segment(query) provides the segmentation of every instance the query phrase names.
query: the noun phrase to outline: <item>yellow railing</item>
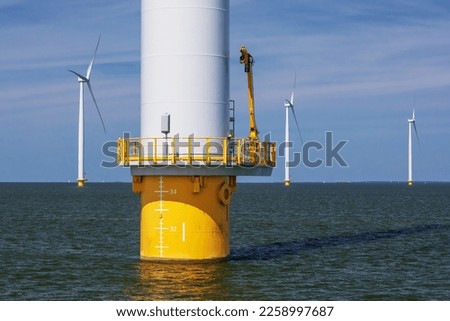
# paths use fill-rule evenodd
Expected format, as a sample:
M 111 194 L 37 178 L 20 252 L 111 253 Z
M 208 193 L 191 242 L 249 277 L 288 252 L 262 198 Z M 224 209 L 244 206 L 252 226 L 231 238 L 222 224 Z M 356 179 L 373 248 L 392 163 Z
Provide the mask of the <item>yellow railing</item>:
M 265 166 L 274 167 L 276 158 L 276 145 L 272 142 L 263 142 L 246 138 L 202 137 L 189 137 L 181 138 L 176 136 L 167 138 L 162 137 L 144 138 L 119 138 L 117 141 L 117 160 L 118 164 L 127 166 L 132 165 L 207 165 L 222 166 L 220 165 L 249 167 L 260 166 Z

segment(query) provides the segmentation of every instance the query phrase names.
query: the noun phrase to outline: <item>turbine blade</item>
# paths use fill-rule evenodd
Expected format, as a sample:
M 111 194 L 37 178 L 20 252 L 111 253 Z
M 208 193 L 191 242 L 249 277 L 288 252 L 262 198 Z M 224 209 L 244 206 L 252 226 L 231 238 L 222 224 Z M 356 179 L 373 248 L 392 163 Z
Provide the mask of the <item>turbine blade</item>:
M 70 72 L 76 75 L 77 77 L 86 82 L 88 81 L 88 79 L 80 74 L 72 70 L 67 70 Z
M 420 141 L 416 126 L 415 122 L 414 120 L 413 124 L 415 132 L 419 145 L 420 145 Z
M 415 120 L 415 109 L 413 109 L 412 119 Z
M 87 83 L 88 87 L 94 102 L 99 116 L 105 133 L 106 135 L 106 130 L 103 119 L 98 106 L 94 95 L 92 89 L 92 88 L 89 81 L 85 82 Z
M 100 41 L 101 37 L 101 35 L 99 35 L 98 41 L 96 47 L 93 58 L 92 59 L 87 69 L 86 77 L 89 81 L 90 77 L 90 73 L 91 74 L 94 63 L 96 56 Z
M 292 91 L 290 103 L 293 108 L 294 102 L 294 98 L 296 86 L 296 74 L 295 72 L 294 80 L 294 84 L 293 91 Z
M 296 116 L 294 108 L 292 107 L 291 109 L 293 114 L 295 123 L 296 123 L 296 128 L 297 126 L 298 131 L 301 141 L 302 147 L 303 145 L 303 140 L 300 129 Z

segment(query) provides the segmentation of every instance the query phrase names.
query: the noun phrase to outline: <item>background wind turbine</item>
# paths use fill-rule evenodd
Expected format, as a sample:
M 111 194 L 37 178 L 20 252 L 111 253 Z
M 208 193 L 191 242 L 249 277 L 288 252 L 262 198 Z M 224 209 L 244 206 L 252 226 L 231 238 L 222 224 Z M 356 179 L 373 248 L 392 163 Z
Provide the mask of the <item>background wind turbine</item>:
M 303 141 L 298 122 L 296 116 L 294 106 L 294 101 L 296 82 L 296 76 L 295 74 L 294 83 L 294 87 L 291 96 L 290 100 L 286 99 L 284 104 L 285 110 L 285 144 L 284 148 L 285 162 L 285 181 L 284 179 L 285 186 L 290 186 L 290 172 L 289 174 L 290 168 L 290 144 L 291 146 L 289 131 L 289 109 L 291 110 L 293 115 L 296 126 L 301 140 L 301 144 L 303 145 Z
M 408 119 L 408 184 L 410 187 L 413 183 L 412 172 L 412 127 L 414 127 L 415 134 L 417 138 L 419 144 L 421 143 L 420 142 L 415 122 L 415 110 L 413 110 L 412 117 L 411 119 Z
M 79 116 L 78 139 L 78 176 L 77 180 L 78 184 L 78 187 L 82 187 L 87 179 L 86 179 L 84 171 L 84 84 L 87 84 L 88 88 L 93 100 L 102 124 L 104 132 L 106 133 L 106 129 L 99 109 L 94 95 L 92 89 L 90 82 L 90 78 L 97 52 L 101 37 L 99 36 L 95 51 L 92 59 L 89 65 L 86 72 L 86 77 L 72 70 L 68 70 L 77 76 L 79 84 L 80 89 L 79 106 Z

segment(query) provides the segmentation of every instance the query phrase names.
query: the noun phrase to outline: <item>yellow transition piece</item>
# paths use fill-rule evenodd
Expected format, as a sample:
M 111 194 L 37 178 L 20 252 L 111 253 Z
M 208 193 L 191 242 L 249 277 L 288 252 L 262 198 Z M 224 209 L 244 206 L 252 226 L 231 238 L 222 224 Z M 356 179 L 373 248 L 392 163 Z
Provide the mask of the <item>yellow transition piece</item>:
M 229 254 L 229 207 L 232 192 L 236 190 L 236 178 L 225 176 L 134 176 L 133 181 L 133 191 L 141 193 L 141 222 L 140 253 L 141 259 L 158 261 L 165 260 L 206 260 L 226 258 Z

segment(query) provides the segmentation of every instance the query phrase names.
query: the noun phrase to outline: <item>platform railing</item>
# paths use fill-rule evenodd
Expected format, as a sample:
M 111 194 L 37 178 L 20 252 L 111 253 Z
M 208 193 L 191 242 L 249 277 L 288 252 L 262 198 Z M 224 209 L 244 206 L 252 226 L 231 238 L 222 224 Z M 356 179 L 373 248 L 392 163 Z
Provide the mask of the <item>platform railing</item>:
M 246 138 L 216 137 L 177 137 L 129 138 L 118 138 L 117 143 L 117 163 L 124 166 L 134 165 L 138 166 L 181 165 L 232 166 L 252 167 L 259 166 L 274 167 L 276 162 L 276 144 L 272 142 L 263 142 Z

